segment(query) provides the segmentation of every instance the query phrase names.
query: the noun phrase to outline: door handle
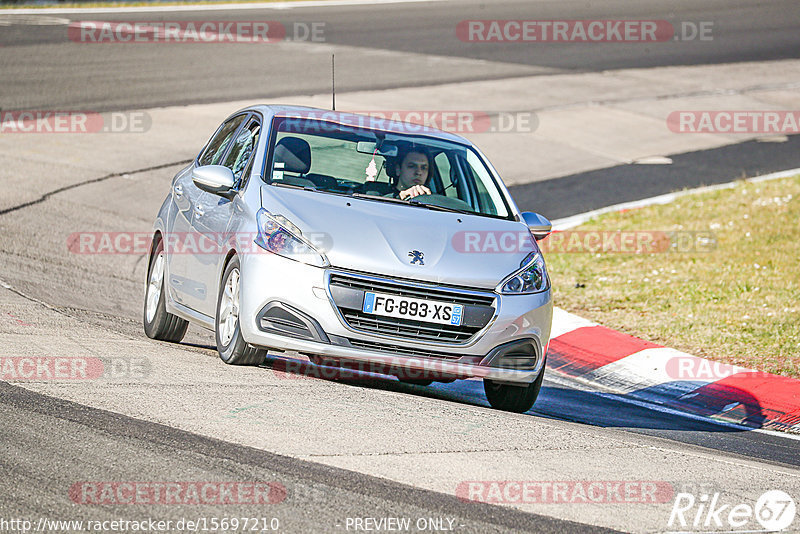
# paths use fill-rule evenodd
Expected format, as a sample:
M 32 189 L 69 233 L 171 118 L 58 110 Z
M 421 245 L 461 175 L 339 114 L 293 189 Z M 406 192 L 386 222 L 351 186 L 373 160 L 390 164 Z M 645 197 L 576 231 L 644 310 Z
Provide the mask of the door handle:
M 197 204 L 194 209 L 195 214 L 198 216 L 203 216 L 204 214 L 204 209 L 201 204 Z

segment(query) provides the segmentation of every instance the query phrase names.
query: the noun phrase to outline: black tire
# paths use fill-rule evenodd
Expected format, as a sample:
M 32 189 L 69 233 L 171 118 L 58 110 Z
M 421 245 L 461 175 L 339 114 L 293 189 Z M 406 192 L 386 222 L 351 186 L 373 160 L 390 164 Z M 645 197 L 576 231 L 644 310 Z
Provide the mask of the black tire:
M 545 369 L 543 367 L 539 375 L 534 382 L 526 386 L 520 386 L 497 383 L 489 379 L 484 379 L 484 387 L 486 395 L 490 405 L 496 409 L 517 413 L 524 413 L 531 409 L 536 401 L 543 381 Z
M 157 241 L 150 256 L 148 265 L 143 312 L 143 322 L 145 333 L 149 338 L 176 343 L 182 340 L 188 328 L 189 322 L 166 311 L 165 304 L 165 291 L 166 287 L 164 278 L 165 266 L 165 260 L 162 240 L 156 237 Z M 158 296 L 152 308 L 148 314 L 148 302 L 151 297 L 155 300 L 155 291 L 158 291 Z M 160 274 L 154 269 L 158 263 Z M 156 278 L 160 277 L 160 281 Z
M 219 290 L 218 295 L 215 318 L 215 337 L 218 353 L 223 362 L 232 365 L 259 365 L 264 362 L 266 355 L 266 350 L 257 348 L 247 344 L 242 337 L 238 317 L 238 299 L 235 303 L 236 315 L 229 338 L 224 343 L 221 337 L 221 327 L 220 322 L 221 306 L 226 287 L 234 271 L 237 277 L 237 285 L 240 268 L 239 257 L 233 257 L 226 267 Z

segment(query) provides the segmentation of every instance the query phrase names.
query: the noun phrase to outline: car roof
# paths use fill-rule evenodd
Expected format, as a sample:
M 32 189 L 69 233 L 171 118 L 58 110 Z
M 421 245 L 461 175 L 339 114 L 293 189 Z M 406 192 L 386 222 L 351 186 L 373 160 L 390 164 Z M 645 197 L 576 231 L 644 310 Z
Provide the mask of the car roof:
M 473 146 L 470 141 L 461 136 L 430 127 L 408 122 L 397 121 L 361 114 L 329 110 L 305 106 L 283 105 L 263 105 L 250 106 L 236 112 L 253 111 L 260 112 L 269 122 L 274 117 L 305 117 L 335 122 L 347 125 L 379 130 L 400 135 L 420 135 L 466 145 Z

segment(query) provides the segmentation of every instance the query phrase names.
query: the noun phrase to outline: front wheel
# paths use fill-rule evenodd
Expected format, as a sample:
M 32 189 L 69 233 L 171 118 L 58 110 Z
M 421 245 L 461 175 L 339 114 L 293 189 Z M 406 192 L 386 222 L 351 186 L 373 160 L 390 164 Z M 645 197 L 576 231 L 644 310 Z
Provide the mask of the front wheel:
M 484 379 L 484 387 L 487 399 L 493 408 L 506 411 L 518 413 L 524 413 L 532 408 L 538 396 L 543 381 L 544 373 L 544 366 L 539 375 L 534 382 L 526 386 L 522 386 L 503 384 L 495 382 L 489 379 Z
M 240 327 L 239 307 L 240 303 L 240 265 L 238 257 L 234 257 L 226 267 L 219 292 L 217 306 L 215 325 L 215 336 L 218 352 L 223 362 L 233 365 L 260 365 L 265 359 L 266 351 L 248 345 L 242 337 Z

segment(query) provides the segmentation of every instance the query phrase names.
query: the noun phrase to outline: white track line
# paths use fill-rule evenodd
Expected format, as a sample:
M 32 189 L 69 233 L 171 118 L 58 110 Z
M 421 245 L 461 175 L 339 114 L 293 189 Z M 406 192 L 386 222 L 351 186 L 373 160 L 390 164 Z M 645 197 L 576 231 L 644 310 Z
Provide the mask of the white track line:
M 24 8 L 4 9 L 0 10 L 0 15 L 7 14 L 24 14 L 28 15 L 45 14 L 87 13 L 135 13 L 158 12 L 221 11 L 265 9 L 284 10 L 299 8 L 311 8 L 370 5 L 408 3 L 440 2 L 450 0 L 301 0 L 294 2 L 264 2 L 258 3 L 204 4 L 162 6 L 141 6 L 74 8 L 46 8 L 38 9 Z
M 635 201 L 618 204 L 556 220 L 552 222 L 554 230 L 566 230 L 584 223 L 591 219 L 603 214 L 624 210 L 635 209 L 653 205 L 670 203 L 683 196 L 706 192 L 732 188 L 741 181 L 747 183 L 755 183 L 788 177 L 800 174 L 800 168 L 787 170 L 721 184 L 700 187 L 683 191 L 675 192 Z

